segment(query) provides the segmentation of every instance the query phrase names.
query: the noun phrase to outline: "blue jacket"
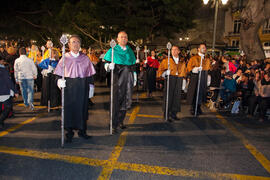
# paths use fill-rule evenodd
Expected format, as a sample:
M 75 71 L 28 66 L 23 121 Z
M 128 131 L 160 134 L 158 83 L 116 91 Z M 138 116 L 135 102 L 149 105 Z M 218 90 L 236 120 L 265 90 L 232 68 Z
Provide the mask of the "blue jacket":
M 236 90 L 236 85 L 237 85 L 235 80 L 233 79 L 224 79 L 224 83 L 223 81 L 222 86 L 223 86 L 225 90 L 229 90 L 231 92 L 235 92 Z
M 58 63 L 59 62 L 55 60 L 51 60 L 48 58 L 46 59 L 44 59 L 38 66 L 42 69 L 48 69 L 48 68 L 50 64 L 53 68 L 57 68 L 56 67 Z
M 16 88 L 15 89 L 15 85 L 11 79 L 11 78 L 8 71 L 7 70 L 3 65 L 0 65 L 0 96 L 3 95 L 10 95 L 10 90 L 13 90 L 15 94 L 16 93 L 18 92 Z

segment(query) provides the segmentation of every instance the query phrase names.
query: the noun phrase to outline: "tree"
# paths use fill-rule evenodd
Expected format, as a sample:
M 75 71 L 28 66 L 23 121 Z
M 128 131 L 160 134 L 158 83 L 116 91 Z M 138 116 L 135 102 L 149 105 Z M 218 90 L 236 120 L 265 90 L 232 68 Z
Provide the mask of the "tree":
M 270 0 L 248 0 L 246 7 L 242 10 L 241 15 L 242 29 L 241 27 L 240 36 L 241 46 L 243 50 L 246 55 L 248 60 L 261 60 L 265 58 L 265 55 L 259 38 L 258 33 L 259 28 L 263 25 L 266 20 L 270 18 Z
M 40 44 L 44 44 L 47 41 L 48 37 L 52 39 L 56 45 L 59 41 L 59 37 L 62 33 L 57 25 L 56 21 L 56 17 L 62 4 L 63 4 L 64 0 L 53 1 L 53 0 L 32 1 L 28 0 L 23 1 L 17 0 L 10 0 L 5 2 L 8 4 L 4 7 L 2 6 L 0 27 L 1 29 L 1 36 L 8 36 L 12 38 L 18 38 L 23 39 L 28 42 L 31 39 L 37 40 Z
M 108 44 L 108 40 L 116 36 L 117 32 L 124 30 L 128 33 L 130 40 L 135 41 L 138 39 L 142 39 L 150 41 L 157 36 L 164 36 L 169 37 L 178 32 L 186 30 L 194 26 L 193 20 L 195 17 L 195 12 L 201 4 L 201 0 L 116 0 L 71 0 L 67 1 L 63 0 L 56 1 L 50 0 L 43 0 L 39 1 L 27 0 L 22 1 L 18 0 L 9 0 L 13 2 L 4 14 L 7 18 L 0 27 L 5 32 L 18 36 L 22 36 L 29 38 L 34 38 L 45 41 L 49 36 L 57 43 L 62 33 L 77 33 L 88 38 L 83 38 L 87 45 L 96 42 L 102 47 Z M 12 16 L 15 21 L 10 24 L 9 20 Z M 8 31 L 15 28 L 17 32 Z

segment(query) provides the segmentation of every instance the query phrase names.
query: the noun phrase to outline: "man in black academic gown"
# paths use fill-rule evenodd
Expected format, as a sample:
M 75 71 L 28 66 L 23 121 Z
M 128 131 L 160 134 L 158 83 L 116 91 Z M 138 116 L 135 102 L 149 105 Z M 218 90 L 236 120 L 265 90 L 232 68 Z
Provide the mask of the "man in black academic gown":
M 64 88 L 65 92 L 64 103 L 64 124 L 67 131 L 66 138 L 67 138 L 66 142 L 71 142 L 74 135 L 73 130 L 78 130 L 78 136 L 88 140 L 91 137 L 86 134 L 87 125 L 86 122 L 88 118 L 88 108 L 89 88 L 90 84 L 93 84 L 93 78 L 92 76 L 96 73 L 93 65 L 88 57 L 84 54 L 79 52 L 81 41 L 80 37 L 76 35 L 72 35 L 69 40 L 69 46 L 70 52 L 65 54 L 65 80 L 58 79 L 57 84 L 59 88 Z M 63 75 L 63 59 L 61 59 L 58 64 L 54 72 L 54 73 L 60 77 L 64 76 Z
M 105 65 L 105 69 L 108 71 L 114 69 L 113 90 L 114 88 L 113 95 L 113 112 L 112 110 L 113 115 L 112 122 L 113 130 L 113 134 L 117 134 L 117 128 L 125 129 L 124 120 L 126 115 L 126 111 L 131 107 L 132 101 L 132 95 L 133 85 L 136 84 L 136 76 L 134 73 L 136 66 L 135 64 L 136 60 L 133 50 L 127 45 L 128 40 L 128 36 L 126 32 L 122 31 L 118 33 L 117 39 L 118 43 L 114 48 L 114 63 L 111 62 L 112 48 L 108 50 L 104 58 L 107 62 Z

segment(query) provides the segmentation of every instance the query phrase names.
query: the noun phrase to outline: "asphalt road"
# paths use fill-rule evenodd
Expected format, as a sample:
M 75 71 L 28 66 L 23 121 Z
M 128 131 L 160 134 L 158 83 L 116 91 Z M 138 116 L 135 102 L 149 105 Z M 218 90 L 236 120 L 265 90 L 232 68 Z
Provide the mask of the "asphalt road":
M 136 90 L 134 94 L 134 100 L 133 107 L 128 112 L 125 122 L 129 127 L 116 135 L 111 136 L 108 129 L 109 119 L 109 89 L 103 85 L 97 85 L 94 100 L 95 106 L 89 107 L 88 134 L 93 137 L 88 140 L 83 140 L 76 135 L 72 143 L 61 148 L 61 119 L 59 111 L 55 111 L 48 113 L 46 107 L 38 106 L 40 94 L 35 93 L 35 110 L 31 111 L 22 106 L 20 98 L 16 100 L 14 108 L 15 117 L 7 120 L 5 129 L 0 131 L 0 180 L 32 179 L 37 180 L 48 180 L 121 179 L 137 179 L 141 180 L 148 179 L 160 180 L 177 179 L 270 179 L 270 122 L 258 123 L 256 119 L 248 119 L 245 114 L 232 115 L 227 112 L 212 112 L 203 106 L 204 114 L 196 118 L 190 115 L 188 106 L 182 103 L 182 112 L 177 114 L 181 119 L 172 123 L 165 123 L 162 117 L 162 92 L 156 92 L 151 99 L 146 98 L 145 93 L 138 93 L 138 103 Z

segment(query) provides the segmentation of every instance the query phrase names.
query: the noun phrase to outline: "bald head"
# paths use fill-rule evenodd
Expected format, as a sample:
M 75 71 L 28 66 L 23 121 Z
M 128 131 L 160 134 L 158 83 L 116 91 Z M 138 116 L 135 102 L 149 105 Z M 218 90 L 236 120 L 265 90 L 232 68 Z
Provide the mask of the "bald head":
M 117 41 L 120 46 L 126 46 L 126 45 L 128 41 L 128 36 L 126 32 L 122 31 L 118 33 Z

